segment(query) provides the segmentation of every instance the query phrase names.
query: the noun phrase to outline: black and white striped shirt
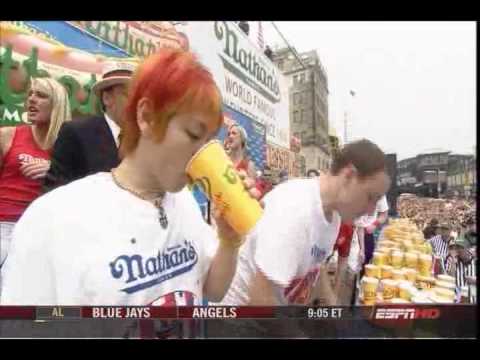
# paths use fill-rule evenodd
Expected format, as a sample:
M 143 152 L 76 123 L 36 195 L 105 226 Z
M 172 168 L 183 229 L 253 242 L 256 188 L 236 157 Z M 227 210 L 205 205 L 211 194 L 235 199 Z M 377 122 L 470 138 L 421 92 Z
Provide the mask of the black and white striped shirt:
M 438 235 L 428 240 L 431 243 L 433 250 L 434 255 L 436 255 L 440 257 L 444 260 L 445 260 L 448 254 L 448 250 L 449 242 L 444 240 L 441 235 Z
M 470 257 L 470 260 L 464 263 L 460 258 L 457 259 L 456 266 L 452 256 L 448 256 L 445 262 L 445 267 L 447 272 L 455 276 L 456 282 L 456 290 L 459 292 L 463 286 L 468 285 L 465 277 L 476 277 L 476 261 L 474 257 Z M 472 301 L 476 302 L 476 300 L 470 299 Z M 456 269 L 452 269 L 454 265 Z

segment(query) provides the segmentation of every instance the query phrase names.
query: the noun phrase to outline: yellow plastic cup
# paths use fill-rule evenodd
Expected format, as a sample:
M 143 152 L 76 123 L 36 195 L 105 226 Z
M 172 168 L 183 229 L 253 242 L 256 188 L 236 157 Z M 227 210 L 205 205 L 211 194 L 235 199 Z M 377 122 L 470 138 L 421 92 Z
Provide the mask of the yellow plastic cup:
M 391 264 L 395 269 L 399 269 L 403 266 L 404 254 L 403 252 L 399 251 L 393 251 L 391 255 Z
M 404 280 L 406 279 L 406 275 L 404 270 L 402 269 L 395 269 L 393 270 L 392 271 L 392 279 L 395 280 Z
M 381 269 L 381 278 L 384 279 L 391 279 L 392 277 L 392 275 L 393 267 L 389 265 L 384 265 L 380 267 Z
M 385 279 L 381 281 L 383 289 L 382 295 L 384 300 L 390 300 L 393 298 L 397 297 L 399 292 L 398 290 L 398 286 L 397 281 L 389 279 Z
M 364 277 L 361 282 L 363 293 L 363 303 L 366 305 L 374 305 L 376 301 L 377 291 L 379 280 L 375 278 L 368 277 Z
M 370 264 L 368 264 L 364 266 L 365 272 L 365 276 L 367 277 L 378 278 L 382 277 L 380 276 L 381 274 L 380 267 L 376 265 Z
M 404 251 L 407 252 L 413 250 L 413 245 L 411 241 L 409 240 L 403 240 L 401 244 Z
M 432 267 L 432 255 L 423 254 L 419 256 L 418 267 L 418 269 L 419 273 L 423 276 L 429 276 L 431 275 Z
M 376 249 L 375 252 L 379 252 L 385 254 L 385 258 L 383 259 L 384 265 L 390 265 L 391 261 L 391 255 L 392 249 L 388 247 L 383 246 Z
M 252 198 L 244 187 L 243 182 L 234 167 L 233 163 L 225 152 L 221 143 L 217 140 L 213 140 L 203 146 L 192 158 L 187 165 L 186 171 L 193 183 L 198 185 L 209 199 L 214 202 L 216 208 L 222 212 L 225 219 L 234 230 L 240 235 L 244 235 L 250 231 L 256 224 L 262 215 L 263 210 L 258 201 Z
M 435 278 L 427 276 L 417 275 L 415 284 L 418 289 L 422 289 L 424 290 L 433 288 L 435 283 Z
M 411 299 L 411 294 L 412 296 L 411 290 L 412 284 L 407 281 L 400 281 L 398 285 L 399 293 L 399 297 L 408 301 L 412 300 Z
M 386 260 L 387 256 L 385 253 L 376 251 L 373 254 L 373 261 L 372 261 L 374 265 L 381 266 L 386 264 Z
M 418 263 L 418 256 L 416 253 L 412 253 L 408 252 L 405 255 L 405 265 L 407 268 L 416 269 L 417 269 Z
M 416 281 L 417 275 L 417 270 L 409 268 L 408 268 L 404 270 L 406 277 L 406 279 L 409 281 L 413 283 L 417 282 Z

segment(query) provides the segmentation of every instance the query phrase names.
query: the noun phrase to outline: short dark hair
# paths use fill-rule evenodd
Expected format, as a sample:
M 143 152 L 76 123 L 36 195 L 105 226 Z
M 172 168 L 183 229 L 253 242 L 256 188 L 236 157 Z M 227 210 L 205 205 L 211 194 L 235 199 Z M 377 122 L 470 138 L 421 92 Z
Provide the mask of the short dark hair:
M 386 158 L 384 152 L 374 143 L 366 139 L 359 140 L 349 143 L 343 146 L 339 151 L 334 154 L 330 172 L 334 175 L 337 175 L 342 169 L 351 164 L 355 167 L 358 173 L 361 178 L 370 176 L 382 171 L 386 171 Z
M 307 176 L 311 176 L 312 174 L 316 176 L 318 176 L 321 174 L 315 169 L 311 169 L 307 171 Z
M 103 101 L 103 95 L 106 91 L 107 92 L 111 91 L 113 87 L 111 86 L 100 91 L 99 95 L 99 99 L 102 111 L 105 112 L 106 112 L 106 107 Z

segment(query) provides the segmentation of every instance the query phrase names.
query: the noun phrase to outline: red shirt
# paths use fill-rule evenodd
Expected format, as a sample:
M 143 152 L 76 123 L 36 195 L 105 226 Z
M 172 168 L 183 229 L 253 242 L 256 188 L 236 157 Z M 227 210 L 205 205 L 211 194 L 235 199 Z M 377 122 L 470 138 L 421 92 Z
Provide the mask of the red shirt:
M 338 250 L 339 257 L 348 257 L 349 255 L 354 228 L 353 225 L 349 225 L 344 223 L 341 223 L 338 236 L 333 250 Z
M 262 179 L 257 179 L 255 185 L 256 189 L 260 192 L 262 197 L 267 193 L 272 190 L 273 187 L 272 184 Z M 249 162 L 248 160 L 244 158 L 239 162 L 235 166 L 237 171 L 244 170 L 248 175 L 248 168 Z
M 16 222 L 21 216 L 30 203 L 40 195 L 41 187 L 41 180 L 33 180 L 25 177 L 20 170 L 20 166 L 24 163 L 39 162 L 50 159 L 50 152 L 41 149 L 34 140 L 31 126 L 20 126 L 16 128 L 11 146 L 3 158 L 2 165 L 0 169 L 0 221 L 12 222 Z
M 243 170 L 247 173 L 248 173 L 248 167 L 249 163 L 247 159 L 244 158 L 235 165 L 236 170 L 238 171 Z
M 269 182 L 264 179 L 260 178 L 261 179 L 257 179 L 255 187 L 256 187 L 256 189 L 260 191 L 262 197 L 266 194 L 273 189 L 273 185 Z

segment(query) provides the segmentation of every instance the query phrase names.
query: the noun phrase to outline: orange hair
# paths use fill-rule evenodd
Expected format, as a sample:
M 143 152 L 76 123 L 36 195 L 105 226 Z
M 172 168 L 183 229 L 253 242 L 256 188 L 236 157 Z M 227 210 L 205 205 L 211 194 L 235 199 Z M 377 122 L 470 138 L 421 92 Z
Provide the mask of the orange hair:
M 162 141 L 171 118 L 179 113 L 196 112 L 203 113 L 211 119 L 210 125 L 218 131 L 223 122 L 222 105 L 222 98 L 210 72 L 198 61 L 195 55 L 190 52 L 174 49 L 163 48 L 153 55 L 147 58 L 139 67 L 135 73 L 131 82 L 124 116 L 121 151 L 122 157 L 132 152 L 137 146 L 140 136 L 140 130 L 137 123 L 137 108 L 139 101 L 143 98 L 147 98 L 152 102 L 154 114 L 152 127 L 157 140 Z

